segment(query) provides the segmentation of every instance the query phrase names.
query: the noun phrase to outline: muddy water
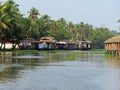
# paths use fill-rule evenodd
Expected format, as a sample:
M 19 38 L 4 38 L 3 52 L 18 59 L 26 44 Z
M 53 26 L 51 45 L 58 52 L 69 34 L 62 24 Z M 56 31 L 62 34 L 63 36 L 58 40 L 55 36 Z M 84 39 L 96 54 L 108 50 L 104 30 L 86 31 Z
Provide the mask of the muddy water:
M 15 54 L 11 52 L 7 53 L 4 57 L 1 53 L 0 58 L 0 90 L 120 90 L 120 58 L 116 56 L 106 56 L 103 54 L 92 54 L 88 52 L 83 52 L 65 51 L 61 52 L 51 51 L 47 51 L 43 53 L 41 51 L 37 53 L 15 53 Z

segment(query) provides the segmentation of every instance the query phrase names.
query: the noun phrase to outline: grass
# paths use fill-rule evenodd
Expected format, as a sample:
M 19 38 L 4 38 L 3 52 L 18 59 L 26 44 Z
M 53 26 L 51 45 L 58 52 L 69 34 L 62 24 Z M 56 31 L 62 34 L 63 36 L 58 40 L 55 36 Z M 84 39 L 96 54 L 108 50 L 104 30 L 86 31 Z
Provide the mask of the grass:
M 105 54 L 105 50 L 103 49 L 96 49 L 94 50 L 93 50 L 88 51 L 92 54 Z
M 14 53 L 58 53 L 62 52 L 73 51 L 71 50 L 5 50 L 5 53 L 13 52 Z M 93 54 L 105 54 L 105 50 L 103 49 L 97 49 L 93 50 L 89 50 L 85 52 L 87 52 Z M 76 54 L 78 53 L 82 53 L 82 51 L 79 52 L 79 49 L 78 52 L 72 52 Z M 4 51 L 2 50 L 0 50 L 0 53 L 4 53 Z

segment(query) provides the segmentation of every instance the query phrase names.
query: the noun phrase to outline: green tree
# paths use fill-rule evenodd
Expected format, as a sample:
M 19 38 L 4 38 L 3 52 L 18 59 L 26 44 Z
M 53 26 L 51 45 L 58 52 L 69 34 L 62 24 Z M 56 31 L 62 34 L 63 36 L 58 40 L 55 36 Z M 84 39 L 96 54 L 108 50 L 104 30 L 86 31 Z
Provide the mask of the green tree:
M 67 29 L 70 34 L 72 38 L 71 39 L 72 41 L 75 40 L 75 26 L 72 22 L 68 22 L 67 27 Z
M 27 32 L 27 38 L 30 37 L 32 37 L 32 33 L 33 35 L 36 30 L 37 28 L 38 30 L 37 25 L 38 17 L 40 14 L 39 15 L 39 10 L 33 7 L 32 7 L 30 11 L 28 11 L 29 15 L 29 17 L 28 17 L 30 21 L 30 26 L 28 31 Z
M 93 44 L 93 48 L 98 48 L 98 49 L 104 48 L 104 41 L 107 40 L 108 38 L 111 38 L 113 35 L 112 35 L 112 32 L 108 28 L 102 28 L 101 26 L 100 28 L 96 28 L 93 31 L 90 35 L 89 37 L 91 40 Z M 91 38 L 90 38 L 91 37 Z
M 84 36 L 83 31 L 83 24 L 85 23 L 81 22 L 80 24 L 75 24 L 75 39 L 78 40 L 83 40 L 84 39 L 83 34 Z
M 0 10 L 1 14 L 0 12 L 1 19 L 0 20 L 0 24 L 1 38 L 2 41 L 9 41 L 13 39 L 13 35 L 15 40 L 16 39 L 17 42 L 17 38 L 15 36 L 16 36 L 21 33 L 17 33 L 17 31 L 21 29 L 19 29 L 20 27 L 20 23 L 21 25 L 20 19 L 21 21 L 22 16 L 19 11 L 18 6 L 18 4 L 14 4 L 16 3 L 12 0 L 10 0 L 6 1 L 1 7 L 2 7 Z M 14 37 L 13 33 L 15 33 L 15 35 Z
M 50 17 L 48 15 L 44 15 L 40 17 L 38 21 L 38 25 L 39 29 L 38 32 L 39 30 L 39 38 L 44 36 L 48 36 L 49 34 L 50 29 L 51 21 Z
M 61 18 L 60 19 L 56 21 L 52 21 L 50 27 L 51 25 L 51 30 L 49 31 L 49 35 L 55 37 L 57 40 L 70 39 L 70 34 L 67 29 L 67 23 L 65 19 Z

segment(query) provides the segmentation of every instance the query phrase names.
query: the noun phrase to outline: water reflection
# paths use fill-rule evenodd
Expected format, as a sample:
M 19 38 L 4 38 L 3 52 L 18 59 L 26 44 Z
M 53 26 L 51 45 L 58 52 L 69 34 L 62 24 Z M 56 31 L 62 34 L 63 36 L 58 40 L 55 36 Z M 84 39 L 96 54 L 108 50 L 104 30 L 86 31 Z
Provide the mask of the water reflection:
M 120 56 L 116 55 L 107 55 L 106 57 L 107 61 L 106 59 L 106 63 L 109 67 L 113 67 L 120 68 Z
M 120 79 L 120 57 L 116 56 L 115 57 L 111 56 L 106 56 L 103 54 L 92 54 L 89 52 L 83 52 L 63 51 L 59 52 L 53 51 L 49 51 L 43 52 L 41 51 L 37 53 L 11 53 L 11 52 L 4 55 L 0 54 L 0 90 L 120 90 L 120 85 L 119 87 Z
M 18 78 L 18 74 L 19 72 L 17 71 L 22 70 L 22 68 L 17 66 L 11 66 L 13 67 L 9 66 L 7 67 L 6 67 L 2 70 L 0 72 L 0 83 L 4 83 L 10 81 L 12 81 L 16 78 Z
M 1 83 L 5 82 L 12 81 L 17 78 L 19 77 L 19 72 L 20 70 L 29 69 L 34 69 L 35 66 L 48 66 L 50 62 L 51 63 L 57 61 L 59 61 L 59 59 L 62 60 L 66 57 L 65 54 L 61 56 L 60 54 L 50 53 L 52 52 L 40 53 L 42 52 L 38 53 L 35 53 L 35 54 L 28 52 L 30 53 L 18 53 L 6 52 L 5 54 L 3 53 L 0 54 L 0 82 L 3 82 Z

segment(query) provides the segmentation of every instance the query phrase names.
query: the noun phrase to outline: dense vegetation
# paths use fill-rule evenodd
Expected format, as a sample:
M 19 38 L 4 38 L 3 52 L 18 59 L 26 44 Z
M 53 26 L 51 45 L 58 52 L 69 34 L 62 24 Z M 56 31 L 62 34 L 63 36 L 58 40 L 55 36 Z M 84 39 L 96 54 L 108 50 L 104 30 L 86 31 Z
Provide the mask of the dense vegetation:
M 91 25 L 87 23 L 81 22 L 77 24 L 75 24 L 71 21 L 69 22 L 64 19 L 65 18 L 61 18 L 58 20 L 53 20 L 47 15 L 43 15 L 39 13 L 39 10 L 33 7 L 28 12 L 28 17 L 26 17 L 22 14 L 20 13 L 19 9 L 19 5 L 17 4 L 12 0 L 9 0 L 4 3 L 0 3 L 0 40 L 3 44 L 5 40 L 13 43 L 13 45 L 18 44 L 20 40 L 24 39 L 22 38 L 27 38 L 31 37 L 37 40 L 44 36 L 52 36 L 59 40 L 67 39 L 72 41 L 73 40 L 88 40 L 92 41 L 94 49 L 95 48 L 104 48 L 104 41 L 109 38 L 117 34 L 118 34 L 118 32 L 111 30 L 107 29 L 109 28 L 99 27 L 94 27 Z

